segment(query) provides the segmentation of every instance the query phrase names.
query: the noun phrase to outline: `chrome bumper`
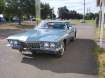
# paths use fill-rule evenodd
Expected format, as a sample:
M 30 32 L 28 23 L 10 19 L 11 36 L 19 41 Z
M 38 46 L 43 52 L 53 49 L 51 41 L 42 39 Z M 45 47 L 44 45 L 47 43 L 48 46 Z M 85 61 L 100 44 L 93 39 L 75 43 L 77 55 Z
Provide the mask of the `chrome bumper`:
M 61 50 L 61 48 L 23 48 L 23 47 L 19 45 L 15 46 L 11 46 L 9 43 L 7 46 L 12 48 L 13 49 L 17 49 L 18 50 L 22 49 L 24 51 L 42 51 L 40 53 L 45 53 L 54 52 L 55 53 Z M 44 51 L 45 52 L 43 52 L 43 51 Z

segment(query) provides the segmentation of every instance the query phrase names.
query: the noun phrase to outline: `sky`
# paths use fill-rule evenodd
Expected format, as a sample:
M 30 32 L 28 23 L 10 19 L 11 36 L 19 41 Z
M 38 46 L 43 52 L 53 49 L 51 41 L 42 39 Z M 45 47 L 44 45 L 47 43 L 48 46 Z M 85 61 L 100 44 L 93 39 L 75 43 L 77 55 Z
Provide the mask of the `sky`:
M 54 8 L 54 11 L 57 16 L 58 16 L 57 12 L 59 7 L 68 6 L 66 7 L 70 10 L 75 10 L 79 13 L 82 13 L 83 15 L 84 11 L 84 0 L 41 0 L 42 3 L 50 3 L 48 4 L 52 7 L 50 8 Z M 91 12 L 95 13 L 99 11 L 99 7 L 98 9 L 96 5 L 96 0 L 85 0 L 86 2 L 86 10 L 85 10 L 87 14 L 87 12 Z

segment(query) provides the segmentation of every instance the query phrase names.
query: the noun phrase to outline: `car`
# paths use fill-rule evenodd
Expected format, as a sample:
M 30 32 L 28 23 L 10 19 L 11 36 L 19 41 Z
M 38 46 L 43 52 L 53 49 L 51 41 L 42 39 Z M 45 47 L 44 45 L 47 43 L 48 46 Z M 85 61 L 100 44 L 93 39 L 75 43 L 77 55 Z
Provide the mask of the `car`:
M 75 27 L 70 24 L 70 22 L 66 21 L 50 20 L 43 20 L 45 21 L 41 21 L 40 24 L 33 29 L 25 32 L 23 33 L 18 34 L 14 35 L 8 37 L 7 40 L 9 45 L 12 49 L 16 49 L 20 51 L 20 52 L 27 51 L 32 52 L 32 54 L 39 53 L 44 53 L 53 54 L 59 57 L 62 56 L 63 56 L 64 53 L 66 49 L 67 43 L 71 41 L 72 39 L 72 41 L 76 40 L 76 34 L 77 32 Z
M 80 23 L 85 23 L 85 20 L 80 20 Z

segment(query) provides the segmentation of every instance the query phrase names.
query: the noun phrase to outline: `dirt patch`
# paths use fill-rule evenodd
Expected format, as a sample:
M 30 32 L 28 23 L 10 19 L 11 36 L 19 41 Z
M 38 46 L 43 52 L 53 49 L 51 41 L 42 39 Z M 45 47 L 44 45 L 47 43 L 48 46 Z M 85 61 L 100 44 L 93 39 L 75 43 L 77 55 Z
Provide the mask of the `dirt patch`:
M 15 26 L 17 25 L 12 25 L 9 23 L 5 24 L 0 24 L 0 29 L 19 29 Z
M 21 25 L 19 25 L 16 23 L 12 23 L 0 24 L 0 29 L 30 29 L 34 27 L 35 27 L 35 22 L 33 20 L 32 22 L 28 21 L 24 21 L 24 23 L 23 21 Z

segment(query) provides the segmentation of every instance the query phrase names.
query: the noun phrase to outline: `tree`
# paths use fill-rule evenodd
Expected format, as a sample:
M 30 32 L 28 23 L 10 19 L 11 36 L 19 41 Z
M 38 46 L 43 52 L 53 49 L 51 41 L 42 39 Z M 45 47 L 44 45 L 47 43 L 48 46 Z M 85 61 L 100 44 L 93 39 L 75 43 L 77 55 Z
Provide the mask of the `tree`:
M 72 12 L 72 9 L 69 13 L 69 18 L 74 19 L 78 18 L 75 16 L 77 16 L 77 12 L 73 10 Z
M 21 20 L 23 16 L 27 17 L 28 18 L 31 16 L 35 17 L 36 13 L 35 15 L 36 11 L 35 13 L 36 9 L 35 11 L 35 0 L 5 0 L 6 2 L 5 11 L 5 15 L 7 18 L 11 18 L 15 16 L 17 16 L 19 19 L 19 24 L 21 24 Z M 55 14 L 52 13 L 52 10 L 50 6 L 48 5 L 50 4 L 45 4 L 41 3 L 41 15 L 42 19 L 46 19 L 49 15 L 51 19 L 52 14 L 55 18 Z
M 53 8 L 52 10 L 49 4 L 42 4 L 41 2 L 41 18 L 43 19 L 55 17 L 54 18 L 56 17 L 54 13 L 53 12 Z
M 68 19 L 69 11 L 65 5 L 64 7 L 62 7 L 58 8 L 58 12 L 59 18 L 64 19 Z
M 5 6 L 4 8 L 5 4 L 4 0 L 0 0 L 0 14 L 2 14 L 4 10 Z
M 72 19 L 82 19 L 83 17 L 83 15 L 76 12 L 77 11 L 71 10 L 69 13 L 69 18 Z
M 82 19 L 83 17 L 83 15 L 78 13 L 74 10 L 69 11 L 67 8 L 68 7 L 62 7 L 58 9 L 58 12 L 59 18 L 64 19 Z
M 28 16 L 29 17 L 31 15 L 35 15 L 35 0 L 6 0 L 6 4 L 5 9 L 6 7 L 5 11 L 5 15 L 10 16 L 10 17 L 17 16 L 19 19 L 19 24 L 21 24 L 21 20 L 24 15 Z
M 89 12 L 91 13 L 87 13 L 85 17 L 87 20 L 91 20 L 96 18 L 97 16 L 98 15 L 93 13 Z

